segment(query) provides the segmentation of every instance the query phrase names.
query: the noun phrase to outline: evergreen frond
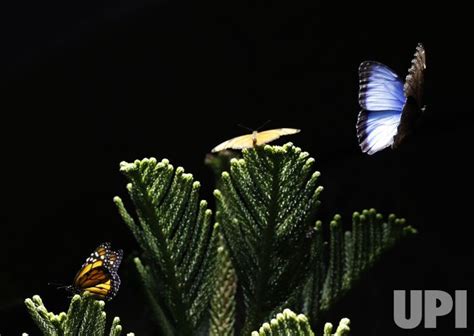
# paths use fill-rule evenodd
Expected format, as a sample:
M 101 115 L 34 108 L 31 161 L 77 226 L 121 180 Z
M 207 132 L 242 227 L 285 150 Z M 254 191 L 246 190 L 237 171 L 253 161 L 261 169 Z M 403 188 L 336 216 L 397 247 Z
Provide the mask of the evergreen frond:
M 283 146 L 267 146 L 243 150 L 243 159 L 231 159 L 229 172 L 223 172 L 221 176 L 220 189 L 214 192 L 218 208 L 217 220 L 221 224 L 224 237 L 243 292 L 246 307 L 245 322 L 242 334 L 248 334 L 253 330 L 277 308 L 296 295 L 297 290 L 303 283 L 311 257 L 311 225 L 314 221 L 315 210 L 319 204 L 318 197 L 323 188 L 316 185 L 320 173 L 314 170 L 314 159 L 300 149 L 289 143 Z
M 165 335 L 191 335 L 202 323 L 208 311 L 214 283 L 213 277 L 217 250 L 217 241 L 211 221 L 212 212 L 207 207 L 207 202 L 199 200 L 200 183 L 196 181 L 180 167 L 176 169 L 165 159 L 160 162 L 153 158 L 121 163 L 121 171 L 129 181 L 127 188 L 136 211 L 136 219 L 130 215 L 119 197 L 114 198 L 120 214 L 126 224 L 129 228 L 143 251 L 142 257 L 135 262 L 157 320 Z
M 222 238 L 218 250 L 217 263 L 215 281 L 215 291 L 211 301 L 210 313 L 211 319 L 210 331 L 209 336 L 234 336 L 235 309 L 236 307 L 235 297 L 237 286 L 237 281 L 235 271 L 232 265 L 228 251 Z
M 287 335 L 296 336 L 314 336 L 315 334 L 311 328 L 308 318 L 302 314 L 298 315 L 286 308 L 282 313 L 277 314 L 270 322 L 263 323 L 259 330 L 251 332 L 251 336 L 289 336 Z M 345 336 L 349 335 L 349 319 L 345 318 L 340 321 L 340 322 L 334 334 L 333 331 L 333 327 L 331 323 L 326 323 L 324 327 L 324 336 Z
M 333 330 L 333 325 L 330 323 L 326 323 L 324 327 L 323 336 L 345 336 L 349 335 L 350 330 L 349 326 L 350 322 L 350 320 L 346 318 L 343 318 L 339 323 L 338 327 L 337 327 L 335 333 Z
M 352 230 L 343 232 L 341 216 L 336 215 L 329 225 L 330 232 L 328 245 L 329 249 L 327 257 L 322 247 L 321 222 L 317 223 L 315 229 L 316 238 L 312 245 L 314 254 L 312 274 L 303 291 L 302 298 L 304 299 L 303 312 L 311 318 L 312 323 L 318 323 L 321 312 L 329 310 L 333 304 L 341 298 L 360 278 L 379 259 L 382 254 L 392 247 L 401 239 L 417 232 L 414 228 L 406 224 L 406 220 L 397 218 L 392 213 L 385 222 L 383 216 L 374 209 L 361 211 L 362 213 L 354 212 L 352 219 Z
M 317 221 L 314 230 L 314 238 L 311 251 L 313 259 L 312 269 L 308 277 L 308 279 L 302 291 L 299 301 L 302 307 L 302 313 L 308 314 L 311 312 L 320 312 L 321 295 L 323 286 L 325 281 L 324 277 L 327 268 L 326 261 L 326 245 L 323 234 L 323 226 L 321 221 Z
M 105 336 L 106 314 L 104 310 L 105 305 L 104 301 L 96 300 L 86 293 L 82 296 L 76 294 L 71 300 L 69 308 L 67 313 L 63 312 L 57 315 L 47 310 L 40 297 L 36 295 L 25 300 L 25 304 L 30 315 L 44 336 L 67 336 L 71 335 L 86 336 Z M 122 328 L 118 317 L 115 317 L 113 321 L 109 335 L 113 336 L 117 336 L 121 335 Z M 133 332 L 126 335 L 133 336 Z

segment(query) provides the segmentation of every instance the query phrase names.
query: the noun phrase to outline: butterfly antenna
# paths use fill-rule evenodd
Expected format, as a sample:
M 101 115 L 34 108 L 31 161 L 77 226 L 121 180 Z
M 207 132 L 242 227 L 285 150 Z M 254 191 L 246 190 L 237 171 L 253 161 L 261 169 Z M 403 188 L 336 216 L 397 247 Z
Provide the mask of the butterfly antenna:
M 63 283 L 49 282 L 48 281 L 48 285 L 51 286 L 56 286 L 57 289 L 63 289 L 69 287 L 69 285 L 64 285 Z
M 272 121 L 270 120 L 268 120 L 264 122 L 261 126 L 257 128 L 257 131 L 259 131 L 264 127 Z
M 236 125 L 242 128 L 251 132 L 255 131 L 254 130 L 250 128 L 245 126 L 246 125 L 238 124 Z

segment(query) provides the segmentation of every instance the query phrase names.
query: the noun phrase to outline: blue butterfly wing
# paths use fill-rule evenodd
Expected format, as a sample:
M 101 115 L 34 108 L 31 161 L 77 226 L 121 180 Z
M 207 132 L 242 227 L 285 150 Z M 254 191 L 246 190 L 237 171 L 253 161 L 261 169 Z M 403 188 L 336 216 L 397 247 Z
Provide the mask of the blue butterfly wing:
M 394 138 L 397 132 L 406 99 L 404 93 L 403 83 L 397 75 L 388 67 L 380 63 L 370 61 L 361 63 L 359 70 L 359 103 L 362 109 L 359 114 L 356 127 L 360 146 L 363 152 L 371 155 L 393 144 Z
M 387 147 L 392 145 L 394 141 L 394 137 L 397 133 L 400 122 L 401 115 L 400 111 L 372 111 L 362 110 L 359 114 L 357 125 L 357 133 L 359 141 L 359 145 L 363 152 L 371 155 Z

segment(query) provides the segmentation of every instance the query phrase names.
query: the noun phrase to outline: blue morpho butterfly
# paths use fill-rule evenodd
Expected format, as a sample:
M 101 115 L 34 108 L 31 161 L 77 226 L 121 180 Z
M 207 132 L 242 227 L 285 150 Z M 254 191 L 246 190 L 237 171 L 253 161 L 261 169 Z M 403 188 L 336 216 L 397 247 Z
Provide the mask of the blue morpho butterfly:
M 361 63 L 359 67 L 359 103 L 362 109 L 359 114 L 356 127 L 360 147 L 363 152 L 371 155 L 389 146 L 395 149 L 410 132 L 421 113 L 425 108 L 422 104 L 424 73 L 426 66 L 425 50 L 422 44 L 418 45 L 404 84 L 395 72 L 385 65 L 374 61 L 366 61 Z

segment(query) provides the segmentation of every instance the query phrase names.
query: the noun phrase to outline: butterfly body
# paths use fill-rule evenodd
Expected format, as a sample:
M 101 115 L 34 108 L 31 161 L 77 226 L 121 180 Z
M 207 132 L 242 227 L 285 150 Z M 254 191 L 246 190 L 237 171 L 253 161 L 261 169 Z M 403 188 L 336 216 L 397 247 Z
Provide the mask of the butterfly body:
M 252 145 L 253 147 L 257 146 L 258 141 L 258 137 L 257 139 L 258 132 L 257 131 L 253 131 L 252 134 Z
M 300 132 L 300 129 L 286 128 L 280 128 L 259 132 L 254 130 L 252 133 L 236 137 L 226 141 L 213 148 L 211 152 L 216 152 L 221 151 L 227 149 L 239 149 L 250 148 L 263 145 L 270 142 L 275 140 L 281 137 L 281 136 L 293 134 Z
M 96 248 L 86 260 L 74 278 L 73 284 L 67 288 L 74 293 L 81 294 L 85 292 L 88 292 L 99 299 L 111 300 L 116 294 L 120 285 L 120 280 L 117 271 L 123 256 L 123 250 L 112 251 L 110 243 L 103 243 Z
M 356 127 L 359 144 L 363 152 L 371 155 L 389 146 L 395 148 L 399 146 L 407 135 L 411 133 L 415 123 L 422 113 L 422 100 L 424 77 L 426 66 L 425 51 L 422 45 L 418 44 L 414 58 L 404 83 L 392 69 L 382 63 L 371 61 L 362 62 L 359 68 L 359 103 L 362 109 L 359 114 Z

